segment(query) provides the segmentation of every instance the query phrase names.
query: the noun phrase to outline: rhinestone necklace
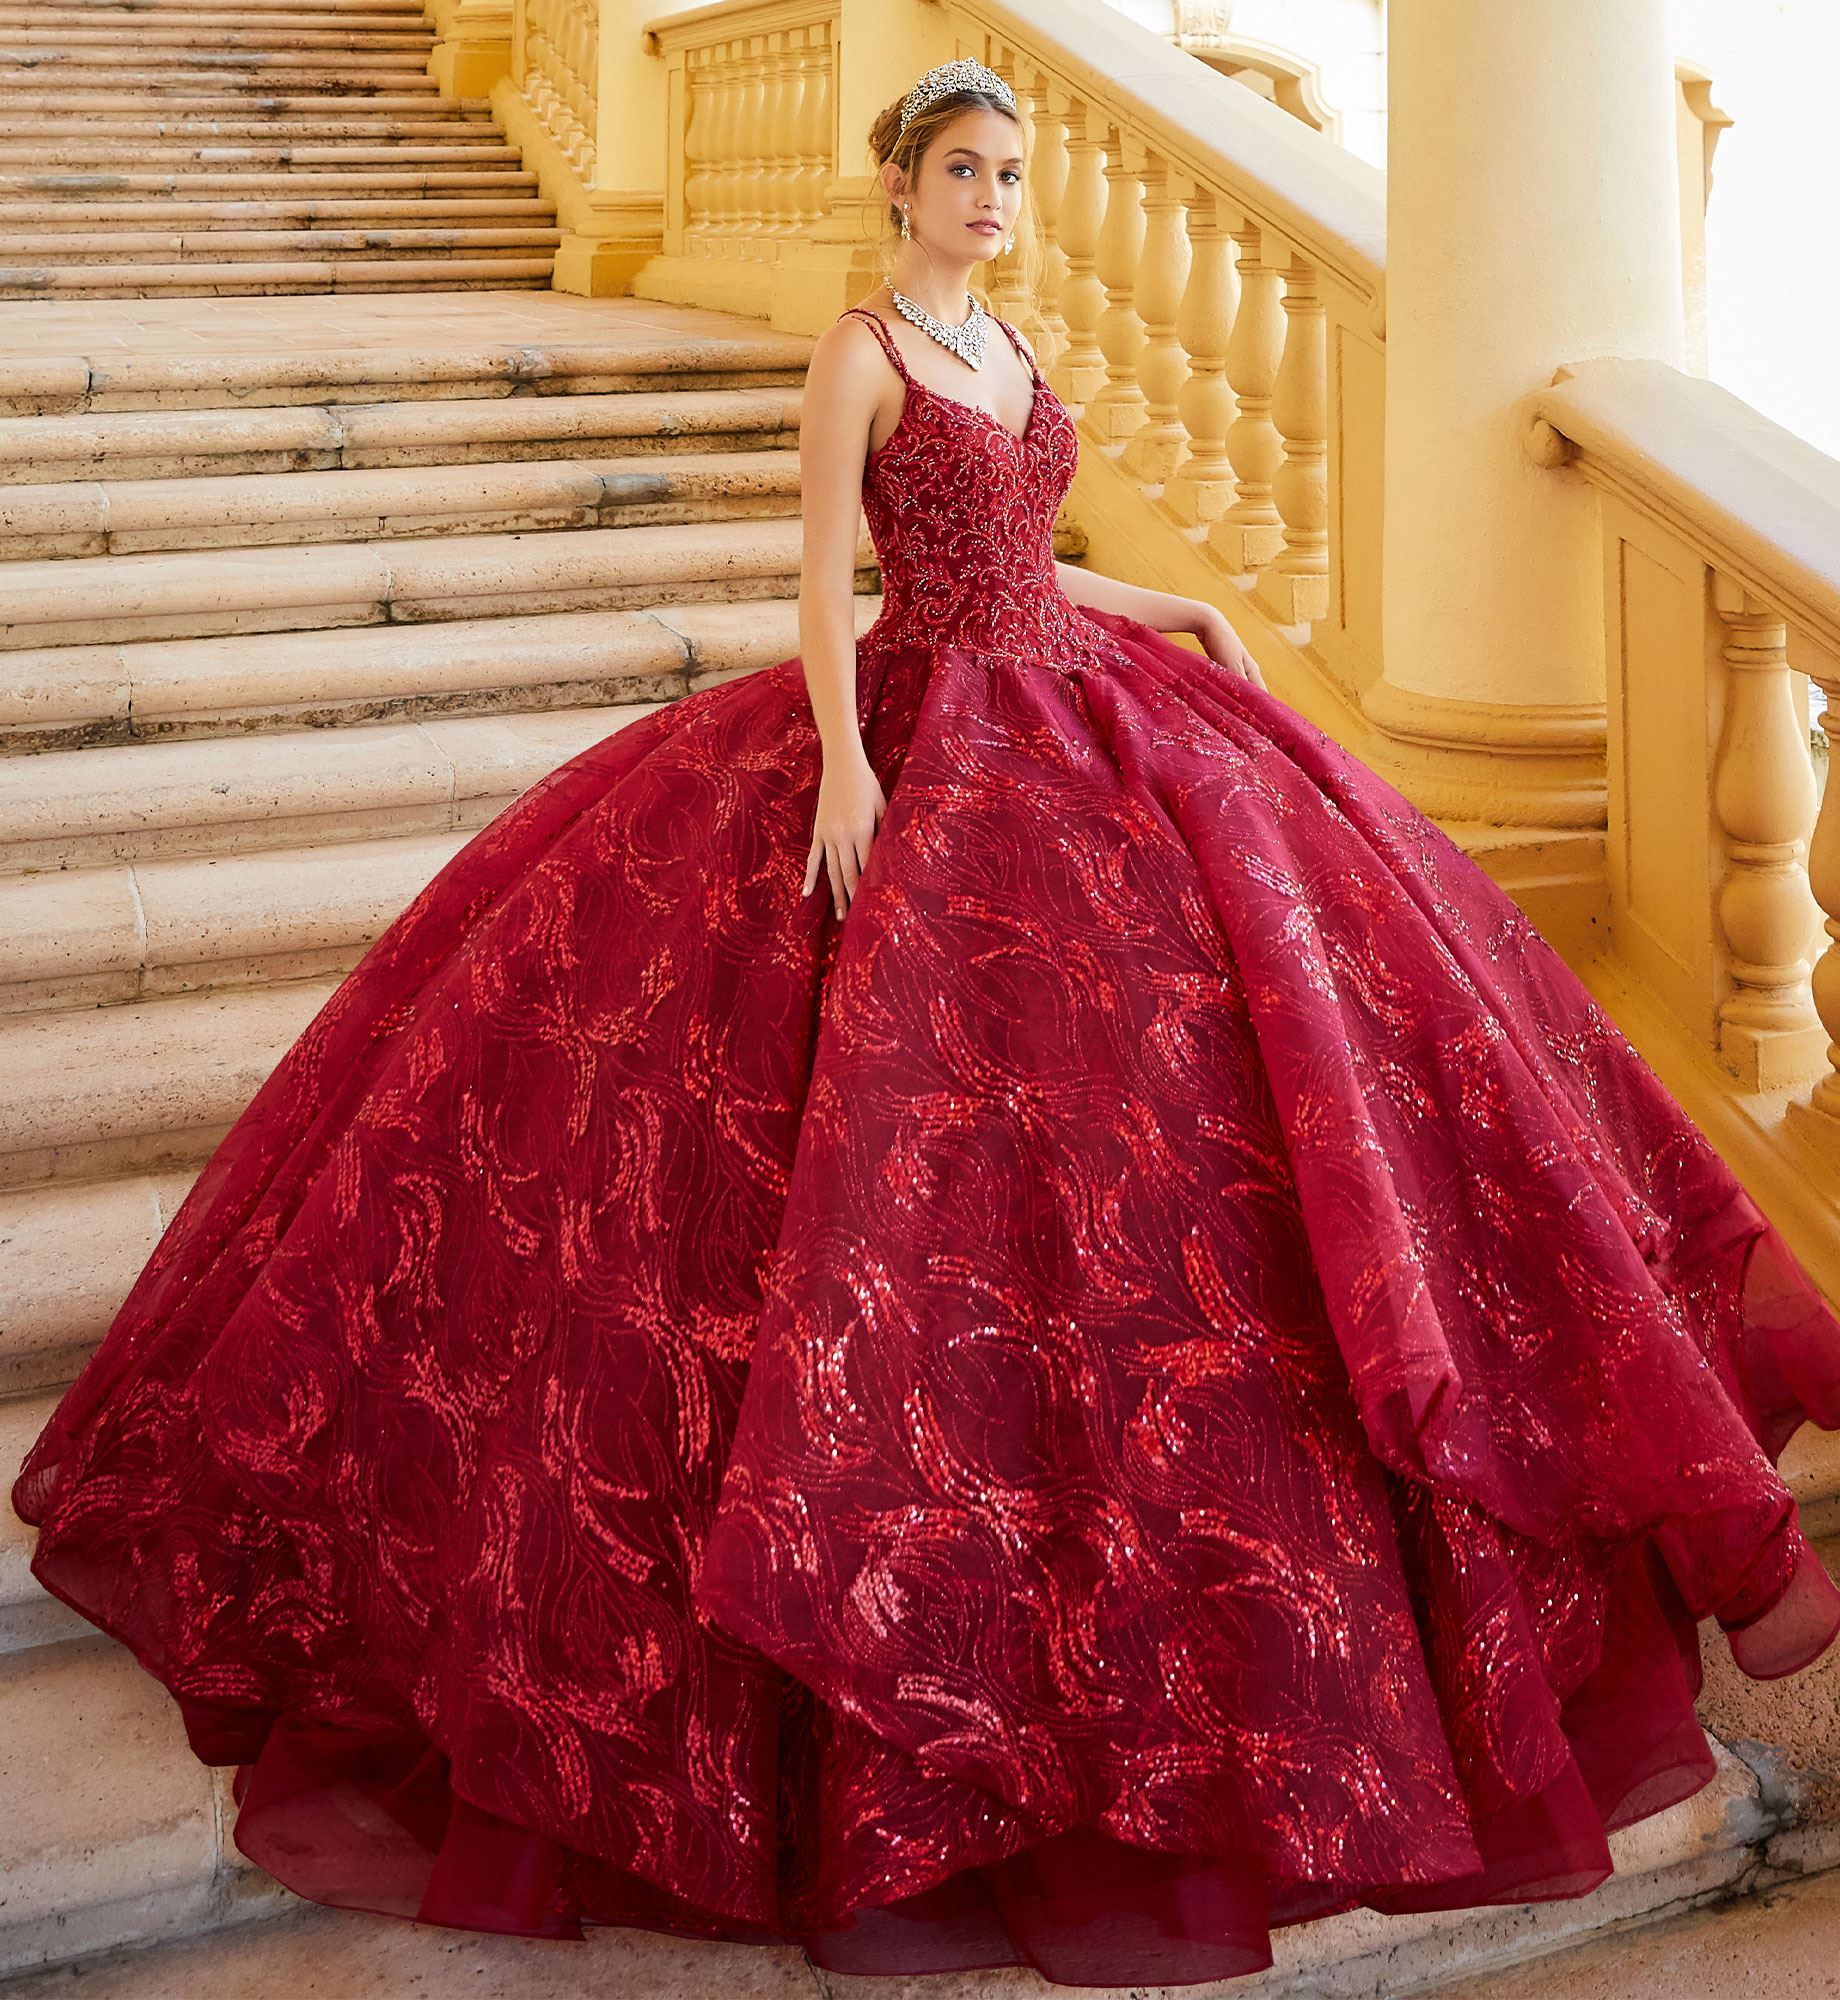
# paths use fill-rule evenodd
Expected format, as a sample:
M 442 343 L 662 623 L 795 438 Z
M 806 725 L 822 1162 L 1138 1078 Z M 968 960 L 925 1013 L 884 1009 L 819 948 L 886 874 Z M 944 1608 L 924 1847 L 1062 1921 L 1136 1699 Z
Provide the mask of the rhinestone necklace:
M 891 287 L 893 303 L 902 316 L 974 369 L 981 367 L 988 337 L 989 321 L 974 295 L 967 293 L 969 316 L 961 325 L 953 326 L 941 321 L 925 308 Z

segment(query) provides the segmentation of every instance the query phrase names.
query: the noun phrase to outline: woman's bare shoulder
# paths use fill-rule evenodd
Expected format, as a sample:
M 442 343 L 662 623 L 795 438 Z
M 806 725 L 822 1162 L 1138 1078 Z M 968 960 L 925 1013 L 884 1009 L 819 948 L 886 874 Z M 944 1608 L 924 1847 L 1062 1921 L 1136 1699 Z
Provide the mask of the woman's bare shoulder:
M 860 371 L 866 378 L 873 379 L 875 361 L 886 363 L 886 357 L 875 331 L 856 310 L 839 315 L 818 337 L 812 349 L 811 365 L 829 370 Z

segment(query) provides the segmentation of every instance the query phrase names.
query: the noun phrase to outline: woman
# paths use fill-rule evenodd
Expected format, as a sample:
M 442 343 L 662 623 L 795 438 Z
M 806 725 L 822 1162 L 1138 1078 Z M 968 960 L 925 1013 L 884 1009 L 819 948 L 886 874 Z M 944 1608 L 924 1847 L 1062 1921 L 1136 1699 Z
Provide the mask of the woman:
M 1054 565 L 1050 526 L 1075 467 L 1075 431 L 1019 335 L 965 304 L 970 273 L 1006 252 L 1023 197 L 1024 130 L 1002 79 L 964 61 L 926 75 L 874 133 L 898 248 L 891 283 L 817 343 L 806 408 L 802 657 L 664 706 L 551 773 L 460 851 L 350 973 L 221 1145 L 17 1480 L 39 1577 L 167 1683 L 202 1759 L 237 1764 L 237 1845 L 304 1896 L 448 1925 L 566 1938 L 595 1923 L 803 1948 L 834 1970 L 918 1973 L 1026 1962 L 1063 1984 L 1189 1982 L 1267 1966 L 1272 1928 L 1348 1908 L 1407 1911 L 1583 1894 L 1611 1872 L 1605 1833 L 1695 1792 L 1714 1772 L 1693 1709 L 1704 1617 L 1756 1678 L 1805 1667 L 1840 1630 L 1840 1594 L 1808 1547 L 1774 1460 L 1802 1420 L 1840 1427 L 1840 1329 L 1762 1217 L 1554 952 L 1434 826 L 1270 694 L 1216 611 Z M 885 608 L 853 646 L 847 601 L 860 498 L 882 555 Z

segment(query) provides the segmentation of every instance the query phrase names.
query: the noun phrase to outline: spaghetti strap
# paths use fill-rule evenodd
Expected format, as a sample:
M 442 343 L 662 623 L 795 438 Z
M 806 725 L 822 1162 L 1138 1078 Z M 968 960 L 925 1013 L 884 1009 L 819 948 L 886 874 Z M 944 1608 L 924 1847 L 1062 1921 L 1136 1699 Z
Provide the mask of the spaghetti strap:
M 881 316 L 864 307 L 849 307 L 839 317 L 854 316 L 863 318 L 875 329 L 876 335 L 891 363 L 899 373 L 904 383 L 911 383 L 913 379 L 885 322 Z
M 1009 323 L 993 313 L 988 315 L 1006 334 L 1019 357 L 1035 377 L 1039 379 L 1039 366 L 1023 342 L 1021 337 Z

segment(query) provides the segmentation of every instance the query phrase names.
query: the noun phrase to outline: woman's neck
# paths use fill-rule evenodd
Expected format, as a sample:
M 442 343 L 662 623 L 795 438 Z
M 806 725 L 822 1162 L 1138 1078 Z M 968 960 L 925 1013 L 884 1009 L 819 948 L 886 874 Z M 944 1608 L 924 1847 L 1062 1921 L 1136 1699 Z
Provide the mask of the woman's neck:
M 895 258 L 890 284 L 891 289 L 910 299 L 948 325 L 959 325 L 966 317 L 972 264 L 949 265 L 905 245 Z

